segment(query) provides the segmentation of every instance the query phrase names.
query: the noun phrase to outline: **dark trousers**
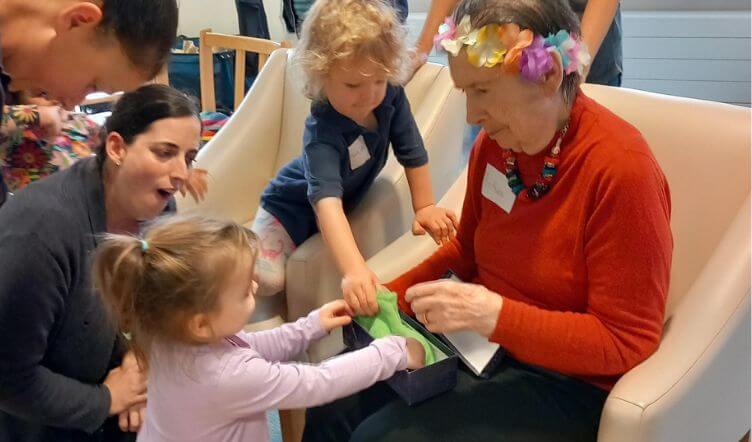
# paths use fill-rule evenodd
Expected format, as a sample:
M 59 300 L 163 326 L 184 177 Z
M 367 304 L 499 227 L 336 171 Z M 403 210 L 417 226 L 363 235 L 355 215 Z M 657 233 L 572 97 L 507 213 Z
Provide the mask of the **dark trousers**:
M 387 441 L 391 442 L 496 441 L 596 441 L 601 411 L 608 392 L 584 382 L 509 359 L 488 379 L 479 379 L 464 368 L 458 372 L 458 386 L 454 390 L 412 407 L 405 404 L 385 383 L 381 382 L 362 392 L 327 405 L 308 410 L 303 441 Z

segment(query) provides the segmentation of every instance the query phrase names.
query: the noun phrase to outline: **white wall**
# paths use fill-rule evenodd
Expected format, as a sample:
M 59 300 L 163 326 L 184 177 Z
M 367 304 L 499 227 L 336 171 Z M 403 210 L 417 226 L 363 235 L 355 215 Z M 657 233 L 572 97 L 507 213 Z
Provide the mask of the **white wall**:
M 231 34 L 238 34 L 238 23 L 234 0 L 178 0 L 180 9 L 178 33 L 189 36 L 197 37 L 201 29 L 210 28 L 216 32 Z M 284 28 L 281 16 L 281 0 L 264 0 L 265 10 L 272 40 L 279 41 L 289 37 Z
M 624 70 L 623 85 L 627 87 L 675 95 L 746 105 L 750 106 L 750 11 L 623 11 L 623 26 Z
M 622 0 L 622 8 L 625 10 L 648 10 L 652 11 L 667 10 L 750 10 L 750 0 Z M 421 12 L 427 12 L 430 5 L 430 0 L 409 0 L 410 11 Z
M 750 10 L 750 4 L 749 0 L 622 0 L 622 9 L 627 10 L 673 11 L 686 11 L 709 10 L 717 11 L 740 10 Z

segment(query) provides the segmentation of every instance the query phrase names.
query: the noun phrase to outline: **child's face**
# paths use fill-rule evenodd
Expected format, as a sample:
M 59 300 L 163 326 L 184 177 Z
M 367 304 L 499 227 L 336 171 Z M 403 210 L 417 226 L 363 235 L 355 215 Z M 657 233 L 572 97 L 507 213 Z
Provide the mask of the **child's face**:
M 336 62 L 332 67 L 325 79 L 323 89 L 325 95 L 332 106 L 341 114 L 362 125 L 367 116 L 383 101 L 386 92 L 387 80 L 387 74 L 380 65 L 369 59 L 343 60 Z
M 103 36 L 96 28 L 101 20 L 101 12 L 94 3 L 82 2 L 66 8 L 53 17 L 34 23 L 40 28 L 13 54 L 4 54 L 4 69 L 12 78 L 10 89 L 28 91 L 32 96 L 45 95 L 48 99 L 59 101 L 66 109 L 82 102 L 86 95 L 94 91 L 111 92 L 132 90 L 150 80 L 147 75 L 135 67 L 124 52 L 117 38 L 112 35 Z
M 255 308 L 255 295 L 258 285 L 253 278 L 253 260 L 248 253 L 238 264 L 220 295 L 218 309 L 210 318 L 214 335 L 218 338 L 222 338 L 236 334 L 246 325 Z

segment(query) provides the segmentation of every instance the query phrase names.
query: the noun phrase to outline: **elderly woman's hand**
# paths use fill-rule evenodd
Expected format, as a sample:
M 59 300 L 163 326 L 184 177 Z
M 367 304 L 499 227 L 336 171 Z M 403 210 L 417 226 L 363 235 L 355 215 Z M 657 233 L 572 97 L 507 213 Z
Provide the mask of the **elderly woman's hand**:
M 481 285 L 445 280 L 439 280 L 415 285 L 407 290 L 405 299 L 409 303 L 418 320 L 425 325 L 428 330 L 435 333 L 441 333 L 466 330 L 471 330 L 483 336 L 489 337 L 495 329 L 504 298 Z
M 457 218 L 454 212 L 448 209 L 436 206 L 432 204 L 416 211 L 412 229 L 413 235 L 422 235 L 427 232 L 437 244 L 441 245 L 451 240 L 455 233 L 458 225 Z

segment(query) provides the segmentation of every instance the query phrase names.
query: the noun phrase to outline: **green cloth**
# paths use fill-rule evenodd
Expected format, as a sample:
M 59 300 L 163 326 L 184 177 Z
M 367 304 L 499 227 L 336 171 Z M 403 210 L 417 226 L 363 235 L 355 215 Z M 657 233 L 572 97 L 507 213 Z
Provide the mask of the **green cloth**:
M 393 335 L 413 338 L 419 341 L 425 349 L 425 365 L 429 365 L 435 362 L 436 358 L 433 345 L 425 337 L 401 319 L 397 305 L 397 294 L 386 289 L 379 289 L 377 293 L 377 301 L 379 308 L 378 314 L 374 316 L 360 316 L 355 319 L 374 339 Z

